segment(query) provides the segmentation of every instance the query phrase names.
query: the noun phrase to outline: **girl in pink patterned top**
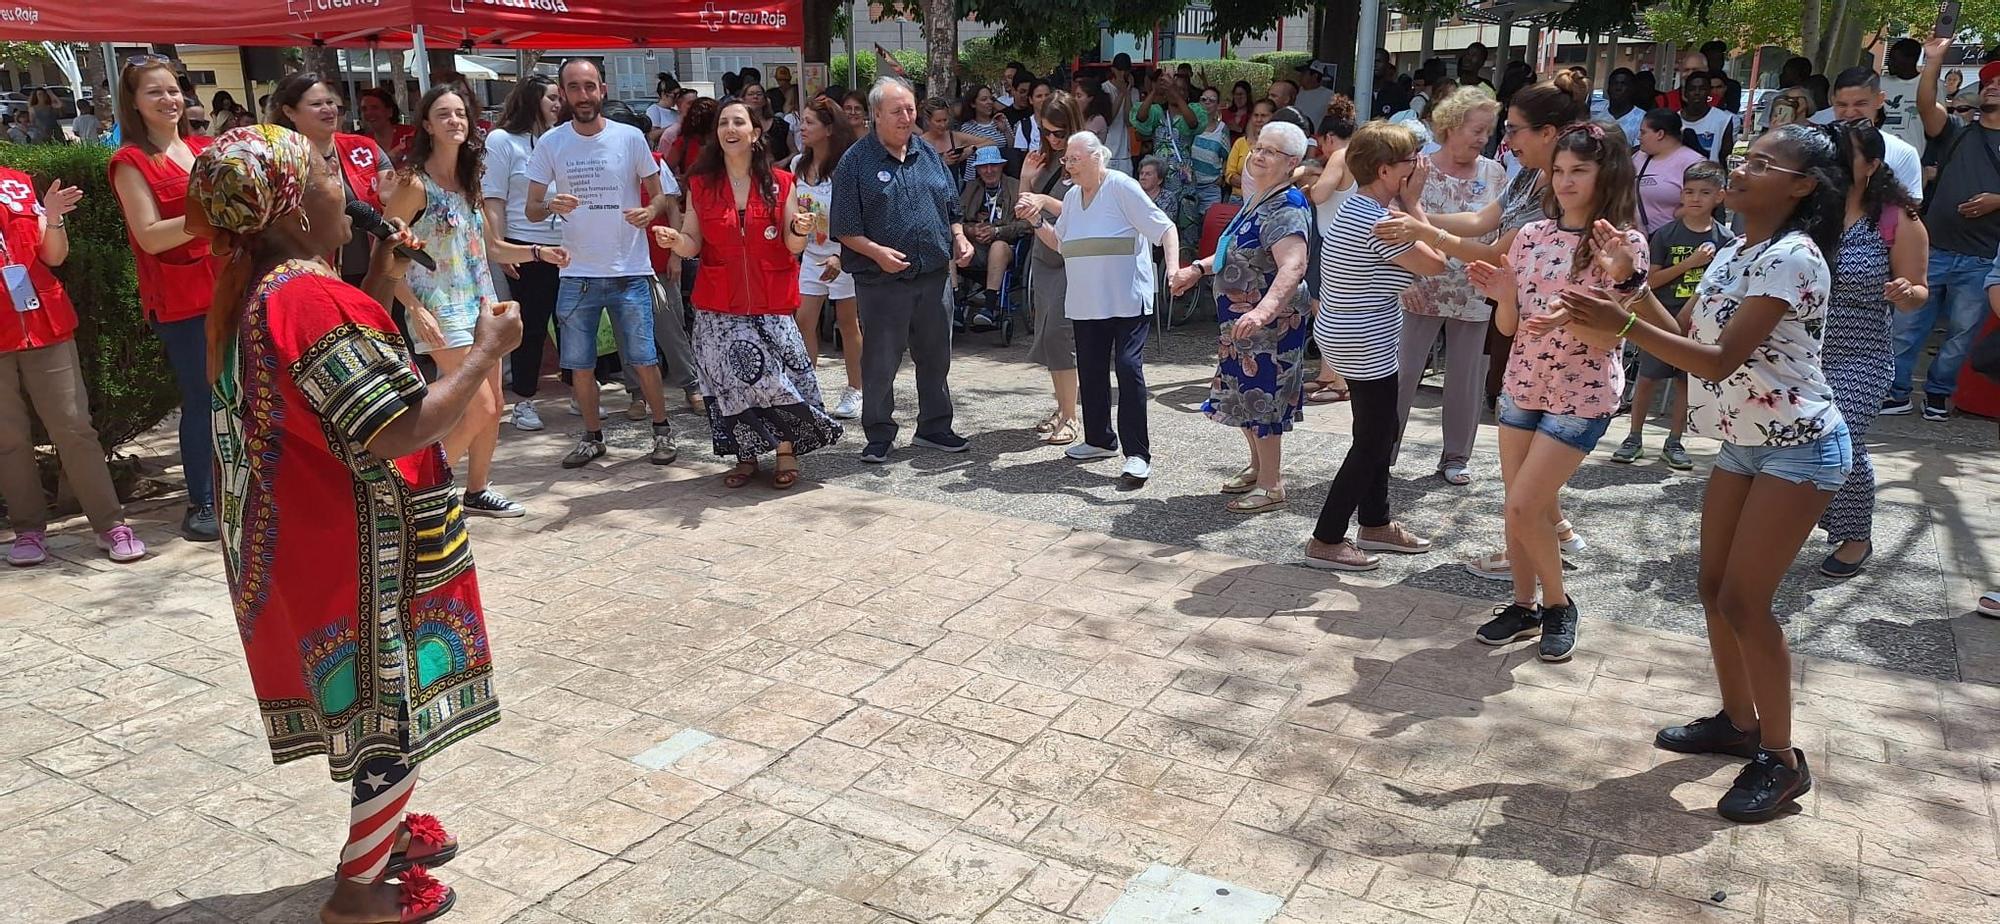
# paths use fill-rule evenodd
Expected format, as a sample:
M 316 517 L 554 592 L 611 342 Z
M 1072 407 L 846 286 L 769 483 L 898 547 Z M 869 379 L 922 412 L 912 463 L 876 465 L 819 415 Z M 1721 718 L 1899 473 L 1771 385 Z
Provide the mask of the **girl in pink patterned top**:
M 1601 289 L 1634 290 L 1645 283 L 1646 243 L 1638 229 L 1636 185 L 1629 149 L 1592 122 L 1567 127 L 1556 139 L 1545 208 L 1558 218 L 1530 222 L 1505 243 L 1508 260 L 1498 267 L 1482 261 L 1469 266 L 1469 276 L 1497 305 L 1492 319 L 1500 333 L 1514 337 L 1497 414 L 1505 491 L 1506 544 L 1514 595 L 1477 633 L 1482 642 L 1498 645 L 1539 635 L 1542 661 L 1569 659 L 1576 640 L 1577 608 L 1566 592 L 1555 522 L 1556 495 L 1603 435 L 1618 409 L 1623 382 L 1618 338 L 1576 328 L 1523 329 L 1522 320 L 1556 313 L 1558 296 L 1570 290 Z

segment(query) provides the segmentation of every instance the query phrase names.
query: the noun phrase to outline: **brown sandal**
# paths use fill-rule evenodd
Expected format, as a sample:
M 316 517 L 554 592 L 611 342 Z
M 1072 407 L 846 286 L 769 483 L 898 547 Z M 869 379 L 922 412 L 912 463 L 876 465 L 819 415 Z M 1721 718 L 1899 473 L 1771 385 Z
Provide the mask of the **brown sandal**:
M 1047 445 L 1067 445 L 1075 442 L 1078 437 L 1078 424 L 1074 419 L 1066 418 L 1060 418 L 1049 433 L 1041 440 Z
M 739 461 L 732 471 L 726 474 L 723 480 L 725 487 L 732 489 L 739 489 L 748 484 L 758 472 L 758 463 L 753 459 Z
M 1322 404 L 1346 402 L 1351 399 L 1349 389 L 1323 382 L 1314 382 L 1305 396 L 1307 403 Z
M 800 478 L 800 470 L 798 466 L 795 453 L 785 452 L 778 452 L 776 456 L 772 478 L 772 487 L 777 490 L 787 490 L 794 486 Z M 788 458 L 792 461 L 792 467 L 788 469 L 783 466 Z

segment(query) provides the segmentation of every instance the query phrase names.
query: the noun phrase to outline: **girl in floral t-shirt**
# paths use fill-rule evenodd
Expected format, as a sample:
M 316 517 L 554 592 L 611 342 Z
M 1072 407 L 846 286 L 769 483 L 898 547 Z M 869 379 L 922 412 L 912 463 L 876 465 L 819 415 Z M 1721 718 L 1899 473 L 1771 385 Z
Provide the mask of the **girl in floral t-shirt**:
M 1512 235 L 1502 267 L 1479 260 L 1467 269 L 1471 280 L 1497 302 L 1493 321 L 1499 333 L 1513 337 L 1497 414 L 1505 491 L 1506 543 L 1514 594 L 1476 634 L 1483 643 L 1499 645 L 1540 635 L 1540 659 L 1562 662 L 1570 657 L 1576 641 L 1578 610 L 1565 588 L 1556 514 L 1557 494 L 1606 431 L 1618 408 L 1624 378 L 1616 338 L 1565 328 L 1527 329 L 1522 321 L 1552 314 L 1560 294 L 1591 288 L 1631 288 L 1644 282 L 1646 243 L 1638 229 L 1637 195 L 1632 162 L 1625 145 L 1592 122 L 1566 128 L 1557 138 L 1548 177 L 1556 218 L 1531 222 Z
M 1731 754 L 1752 759 L 1717 806 L 1722 817 L 1749 823 L 1774 818 L 1812 787 L 1804 753 L 1792 746 L 1791 664 L 1785 638 L 1771 608 L 1777 587 L 1853 464 L 1849 432 L 1820 368 L 1830 283 L 1827 260 L 1841 232 L 1849 168 L 1835 152 L 1840 126 L 1786 125 L 1761 136 L 1729 178 L 1725 204 L 1745 219 L 1744 236 L 1716 253 L 1689 306 L 1693 327 L 1686 337 L 1650 293 L 1642 293 L 1636 315 L 1604 293 L 1572 293 L 1562 300 L 1567 313 L 1542 321 L 1611 332 L 1626 330 L 1638 346 L 1695 377 L 1690 420 L 1694 431 L 1722 440 L 1704 501 L 1699 584 L 1723 706 L 1722 713 L 1658 732 L 1656 746 L 1677 752 Z

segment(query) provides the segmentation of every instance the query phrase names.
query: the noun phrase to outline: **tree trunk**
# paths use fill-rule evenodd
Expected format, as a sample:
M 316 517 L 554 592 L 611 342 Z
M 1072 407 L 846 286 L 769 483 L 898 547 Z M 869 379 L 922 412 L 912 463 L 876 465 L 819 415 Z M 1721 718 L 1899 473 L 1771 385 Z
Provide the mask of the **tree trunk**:
M 1813 58 L 1818 51 L 1822 32 L 1822 0 L 1804 0 L 1801 31 L 1801 46 L 1798 50 L 1801 55 Z
M 804 18 L 803 59 L 808 62 L 830 62 L 832 29 L 835 12 L 839 5 L 838 0 L 804 0 L 802 14 Z M 803 74 L 798 78 L 803 81 Z
M 302 67 L 304 71 L 315 73 L 322 79 L 336 85 L 342 84 L 342 76 L 339 70 L 335 48 L 323 45 L 302 46 Z
M 923 31 L 927 46 L 925 95 L 950 99 L 956 97 L 956 84 L 957 46 L 955 40 L 957 20 L 957 4 L 952 0 L 923 0 Z
M 1326 0 L 1319 9 L 1318 27 L 1313 35 L 1312 48 L 1314 57 L 1319 60 L 1336 64 L 1340 70 L 1335 83 L 1339 92 L 1352 96 L 1358 79 L 1366 79 L 1372 72 L 1372 62 L 1356 62 L 1355 58 L 1358 46 L 1357 33 L 1359 24 L 1361 0 Z

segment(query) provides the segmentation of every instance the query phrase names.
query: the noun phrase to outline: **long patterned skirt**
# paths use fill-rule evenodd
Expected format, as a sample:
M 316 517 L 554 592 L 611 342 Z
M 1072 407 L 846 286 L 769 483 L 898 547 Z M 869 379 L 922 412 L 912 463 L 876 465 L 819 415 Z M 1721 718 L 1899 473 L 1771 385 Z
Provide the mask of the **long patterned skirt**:
M 776 451 L 780 443 L 789 442 L 798 457 L 839 441 L 843 427 L 825 413 L 819 386 L 797 325 L 790 315 L 740 315 L 715 312 L 696 307 L 692 341 L 697 377 L 705 399 L 715 454 L 728 459 L 742 459 Z

